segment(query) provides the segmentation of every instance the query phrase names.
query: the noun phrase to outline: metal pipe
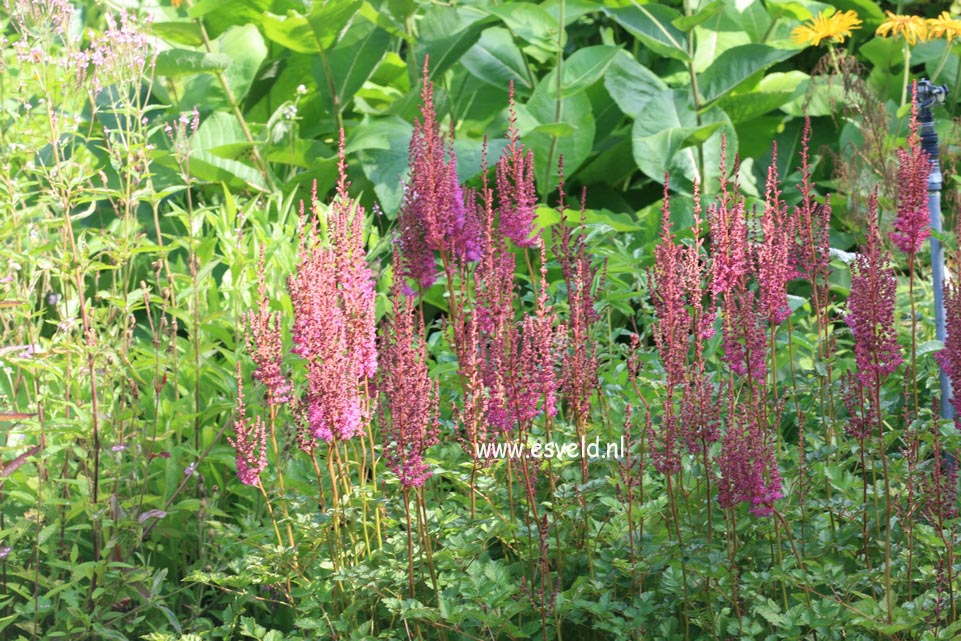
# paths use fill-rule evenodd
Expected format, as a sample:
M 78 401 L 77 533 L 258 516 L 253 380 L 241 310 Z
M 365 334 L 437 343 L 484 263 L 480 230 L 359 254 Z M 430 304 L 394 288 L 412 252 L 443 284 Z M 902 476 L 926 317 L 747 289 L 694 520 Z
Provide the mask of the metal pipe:
M 917 83 L 917 94 L 919 117 L 921 128 L 921 144 L 931 161 L 931 170 L 928 181 L 928 200 L 931 229 L 933 233 L 930 239 L 932 280 L 933 280 L 936 339 L 944 343 L 946 336 L 946 324 L 943 291 L 945 268 L 943 248 L 941 241 L 938 237 L 942 231 L 941 199 L 942 177 L 939 161 L 938 138 L 934 125 L 932 109 L 934 105 L 943 103 L 947 94 L 947 85 L 934 85 L 926 78 Z M 943 367 L 938 369 L 941 395 L 941 417 L 949 419 L 954 419 L 954 409 L 951 403 L 953 394 L 951 382 Z

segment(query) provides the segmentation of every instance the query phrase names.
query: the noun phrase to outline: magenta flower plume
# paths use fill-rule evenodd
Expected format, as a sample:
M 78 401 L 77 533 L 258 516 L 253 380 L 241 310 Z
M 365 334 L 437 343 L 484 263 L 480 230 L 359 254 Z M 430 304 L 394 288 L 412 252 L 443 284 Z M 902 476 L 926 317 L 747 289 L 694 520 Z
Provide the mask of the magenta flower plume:
M 777 147 L 775 143 L 772 150 L 772 159 L 768 171 L 766 186 L 765 208 L 761 220 L 762 238 L 755 251 L 755 271 L 760 293 L 759 300 L 759 308 L 771 326 L 779 325 L 791 314 L 787 301 L 787 283 L 796 277 L 793 261 L 793 251 L 796 244 L 796 225 L 794 217 L 789 215 L 786 203 L 782 200 L 777 170 Z
M 685 250 L 677 241 L 671 229 L 669 188 L 665 177 L 664 195 L 661 213 L 661 238 L 655 249 L 655 263 L 649 275 L 649 287 L 655 312 L 655 322 L 653 328 L 653 337 L 667 375 L 666 387 L 667 393 L 662 420 L 655 431 L 653 422 L 648 424 L 647 435 L 655 468 L 663 474 L 672 474 L 680 469 L 679 431 L 680 427 L 674 406 L 675 390 L 685 382 L 691 318 L 686 305 L 687 284 L 684 270 Z
M 718 502 L 724 509 L 730 509 L 742 502 L 751 503 L 751 513 L 757 516 L 768 516 L 774 513 L 774 501 L 783 498 L 782 480 L 775 459 L 773 439 L 763 427 L 764 423 L 760 395 L 754 395 L 752 400 L 736 404 L 733 418 L 722 441 L 721 451 L 717 460 L 721 475 L 718 481 Z
M 688 351 L 689 328 L 691 320 L 686 304 L 687 276 L 684 269 L 685 252 L 671 230 L 669 189 L 665 178 L 660 241 L 654 249 L 654 266 L 649 274 L 649 286 L 655 313 L 653 332 L 654 341 L 667 374 L 667 390 L 675 388 L 685 380 Z
M 404 276 L 411 278 L 422 288 L 429 288 L 437 280 L 433 252 L 441 252 L 448 256 L 472 263 L 480 258 L 479 224 L 465 205 L 463 192 L 457 176 L 457 166 L 452 144 L 441 132 L 434 108 L 433 85 L 428 78 L 426 58 L 424 68 L 424 83 L 421 93 L 421 118 L 416 121 L 410 144 L 409 156 L 410 174 L 398 218 L 399 234 L 398 242 L 404 258 Z
M 931 168 L 931 160 L 922 147 L 919 132 L 920 124 L 918 118 L 917 87 L 915 82 L 913 93 L 910 132 L 907 138 L 907 149 L 901 147 L 896 151 L 899 165 L 897 177 L 898 181 L 897 203 L 898 215 L 894 225 L 894 229 L 889 236 L 891 240 L 900 251 L 913 257 L 922 247 L 924 242 L 930 235 L 930 217 L 928 205 L 927 183 Z
M 800 186 L 802 197 L 801 203 L 796 206 L 795 215 L 797 230 L 800 237 L 800 244 L 796 246 L 795 264 L 811 284 L 814 305 L 819 309 L 827 308 L 830 293 L 828 279 L 830 272 L 830 250 L 829 239 L 831 210 L 829 197 L 822 206 L 816 202 L 809 155 L 809 144 L 811 132 L 810 119 L 806 117 L 802 137 L 801 165 L 802 175 L 802 182 Z
M 754 292 L 746 288 L 743 280 L 741 285 L 724 296 L 721 307 L 724 319 L 723 334 L 724 360 L 733 372 L 741 376 L 748 376 L 762 382 L 766 374 L 767 345 L 764 331 L 760 321 L 761 313 L 756 304 Z
M 895 371 L 903 361 L 897 338 L 895 323 L 895 305 L 896 281 L 887 252 L 882 250 L 880 235 L 876 225 L 877 195 L 873 194 L 870 201 L 870 224 L 865 246 L 852 265 L 852 283 L 845 320 L 850 328 L 855 341 L 854 348 L 859 380 L 865 388 L 874 389 L 882 378 Z
M 314 437 L 326 441 L 336 438 L 344 440 L 361 434 L 370 415 L 367 381 L 377 372 L 377 355 L 375 339 L 374 277 L 366 262 L 363 234 L 363 210 L 347 196 L 346 168 L 341 151 L 341 174 L 337 198 L 326 213 L 326 234 L 322 234 L 321 210 L 315 199 L 310 223 L 304 219 L 300 244 L 300 261 L 295 275 L 287 280 L 294 311 L 292 334 L 294 345 L 293 351 L 306 361 L 307 391 L 302 408 Z M 306 218 L 301 204 L 301 216 Z
M 708 221 L 711 238 L 711 248 L 712 262 L 711 273 L 712 291 L 715 296 L 725 293 L 742 284 L 750 270 L 748 247 L 748 232 L 743 199 L 736 192 L 736 184 L 733 191 L 729 191 L 726 179 L 722 177 L 721 186 L 721 194 L 719 200 L 708 207 Z M 721 175 L 726 176 L 725 152 L 726 140 L 722 140 Z
M 259 416 L 252 422 L 247 418 L 243 392 L 241 370 L 238 362 L 237 382 L 238 386 L 237 399 L 238 416 L 234 422 L 234 438 L 228 437 L 228 442 L 236 449 L 236 457 L 237 475 L 241 482 L 247 485 L 258 485 L 260 481 L 259 475 L 267 466 L 266 441 L 266 427 L 263 421 Z
M 381 415 L 385 461 L 398 477 L 404 488 L 420 487 L 431 474 L 429 467 L 424 460 L 425 451 L 438 441 L 438 396 L 436 386 L 429 377 L 426 349 L 422 336 L 423 332 L 413 298 L 403 295 L 401 282 L 396 279 L 392 297 L 395 307 L 381 334 L 382 365 L 378 385 L 381 397 Z M 402 274 L 402 269 L 395 263 L 395 275 Z
M 348 193 L 350 183 L 346 179 L 347 169 L 346 165 L 344 133 L 341 129 L 339 152 L 339 176 L 336 199 L 328 211 L 328 229 L 335 255 L 339 290 L 342 297 L 346 325 L 346 348 L 358 365 L 359 376 L 373 378 L 377 371 L 376 315 L 375 306 L 375 278 L 367 263 L 364 234 L 364 210 Z
M 547 291 L 546 265 L 543 247 L 541 247 L 541 278 L 537 290 L 534 314 L 525 316 L 518 329 L 516 323 L 513 330 L 512 347 L 507 368 L 505 408 L 507 412 L 508 428 L 527 426 L 542 412 L 552 417 L 556 414 L 556 395 L 558 383 L 556 372 L 562 338 L 558 334 L 559 321 L 551 305 Z
M 555 226 L 554 238 L 555 244 L 554 252 L 561 267 L 563 278 L 566 284 L 569 311 L 567 348 L 562 364 L 565 374 L 562 385 L 566 397 L 571 405 L 575 422 L 584 426 L 590 413 L 590 399 L 598 383 L 598 364 L 596 343 L 591 336 L 592 327 L 599 317 L 594 307 L 595 297 L 592 288 L 599 269 L 592 265 L 587 250 L 583 198 L 579 232 L 575 237 L 570 226 L 564 223 Z M 559 187 L 561 220 L 565 220 L 564 184 L 562 179 Z
M 267 389 L 266 399 L 269 405 L 279 405 L 287 403 L 291 400 L 292 386 L 283 371 L 283 342 L 280 329 L 280 312 L 271 313 L 267 299 L 264 267 L 265 259 L 262 246 L 258 267 L 259 274 L 258 301 L 258 308 L 256 312 L 252 311 L 246 315 L 245 336 L 248 350 L 256 365 L 253 378 L 263 383 Z
M 501 232 L 519 247 L 536 247 L 538 235 L 534 232 L 534 216 L 536 204 L 536 190 L 534 176 L 533 154 L 520 142 L 514 98 L 514 87 L 511 81 L 509 92 L 509 114 L 508 145 L 498 162 L 496 171 L 499 200 L 499 225 Z

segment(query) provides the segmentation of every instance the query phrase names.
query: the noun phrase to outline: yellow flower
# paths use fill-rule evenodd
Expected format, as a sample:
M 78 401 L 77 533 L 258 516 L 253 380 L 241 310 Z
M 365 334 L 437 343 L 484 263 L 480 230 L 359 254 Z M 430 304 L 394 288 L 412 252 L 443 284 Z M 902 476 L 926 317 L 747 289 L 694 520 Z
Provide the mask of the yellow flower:
M 888 17 L 877 29 L 876 34 L 880 36 L 885 37 L 901 35 L 909 45 L 914 45 L 919 41 L 924 42 L 928 37 L 928 25 L 923 17 L 911 15 L 897 15 L 888 10 L 885 12 Z
M 938 38 L 945 37 L 949 42 L 955 38 L 961 38 L 961 20 L 950 17 L 948 12 L 944 11 L 938 18 L 932 19 L 928 19 L 928 35 L 932 38 Z
M 819 14 L 810 21 L 795 28 L 792 32 L 792 39 L 799 44 L 818 46 L 823 41 L 829 41 L 837 43 L 843 42 L 846 37 L 850 37 L 852 30 L 860 28 L 861 21 L 855 11 L 851 10 L 828 16 L 826 11 Z

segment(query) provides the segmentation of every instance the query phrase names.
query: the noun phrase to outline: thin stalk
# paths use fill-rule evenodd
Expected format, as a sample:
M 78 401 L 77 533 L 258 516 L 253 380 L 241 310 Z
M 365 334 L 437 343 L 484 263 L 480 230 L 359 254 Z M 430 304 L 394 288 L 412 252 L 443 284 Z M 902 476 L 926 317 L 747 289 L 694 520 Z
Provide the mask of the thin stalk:
M 276 465 L 281 504 L 290 546 L 292 550 L 296 550 L 296 546 L 292 530 L 286 499 L 286 493 L 283 469 L 283 463 L 281 460 L 281 453 L 276 436 L 276 406 L 270 405 L 269 412 L 270 434 Z
M 885 503 L 885 584 L 887 611 L 887 621 L 890 625 L 893 620 L 893 598 L 891 568 L 891 529 L 892 509 L 889 474 L 886 447 L 883 431 L 883 420 L 880 410 L 880 389 L 881 385 L 880 374 L 876 373 L 873 389 L 873 397 L 872 401 L 877 409 L 878 422 L 878 438 L 884 483 Z
M 404 487 L 403 491 L 407 530 L 408 572 L 409 594 L 411 598 L 415 598 L 414 560 L 412 530 L 412 521 L 410 511 L 410 491 L 408 487 Z

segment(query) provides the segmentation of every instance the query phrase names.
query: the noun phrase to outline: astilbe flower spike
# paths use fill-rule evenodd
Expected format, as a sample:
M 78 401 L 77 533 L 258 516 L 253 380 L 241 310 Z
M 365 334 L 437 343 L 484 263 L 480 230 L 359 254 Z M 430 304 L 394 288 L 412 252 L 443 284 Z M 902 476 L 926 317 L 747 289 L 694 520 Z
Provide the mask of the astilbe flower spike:
M 237 382 L 238 386 L 237 397 L 237 409 L 238 415 L 234 423 L 234 438 L 228 437 L 228 442 L 236 449 L 236 457 L 237 475 L 240 481 L 247 485 L 258 485 L 260 481 L 259 475 L 267 466 L 267 438 L 265 422 L 259 416 L 251 422 L 246 415 L 242 383 L 241 367 L 238 360 Z
M 765 401 L 756 393 L 750 400 L 739 403 L 735 406 L 734 415 L 723 438 L 721 450 L 717 460 L 721 475 L 718 481 L 718 502 L 724 509 L 729 509 L 744 501 L 751 504 L 751 513 L 757 516 L 769 516 L 774 513 L 774 501 L 783 498 L 782 481 L 775 457 L 773 439 L 768 431 L 764 429 L 764 411 L 759 405 Z
M 283 342 L 280 329 L 280 312 L 271 312 L 267 298 L 266 287 L 264 250 L 262 245 L 258 265 L 259 278 L 258 295 L 258 309 L 247 313 L 245 327 L 245 340 L 248 350 L 256 365 L 253 378 L 263 383 L 267 389 L 266 397 L 268 405 L 283 405 L 291 400 L 292 386 L 283 371 Z
M 498 162 L 496 171 L 499 202 L 499 227 L 502 233 L 519 247 L 533 247 L 537 245 L 538 236 L 534 231 L 534 215 L 536 203 L 536 190 L 534 176 L 533 154 L 520 142 L 514 98 L 514 86 L 511 80 L 509 92 L 509 114 L 508 145 Z
M 434 252 L 467 262 L 472 262 L 480 259 L 479 224 L 465 205 L 463 190 L 458 180 L 456 159 L 451 141 L 441 133 L 434 106 L 433 84 L 428 78 L 428 61 L 425 57 L 421 116 L 415 123 L 409 150 L 410 175 L 405 187 L 404 198 L 398 216 L 399 235 L 398 242 L 404 258 L 404 276 L 413 279 L 420 288 L 429 288 L 436 280 Z
M 648 437 L 655 468 L 663 474 L 671 474 L 680 470 L 679 425 L 674 407 L 674 393 L 685 381 L 690 318 L 685 299 L 684 251 L 671 230 L 669 186 L 665 176 L 664 196 L 661 214 L 661 239 L 655 249 L 655 263 L 649 275 L 649 287 L 655 312 L 653 331 L 654 340 L 667 375 L 666 388 L 667 394 L 661 423 L 658 430 L 653 430 L 653 424 L 649 424 Z
M 894 225 L 894 229 L 889 236 L 891 240 L 899 250 L 912 257 L 922 248 L 924 242 L 930 235 L 927 184 L 931 167 L 931 161 L 926 151 L 922 148 L 919 132 L 920 124 L 918 117 L 917 87 L 915 82 L 913 90 L 910 132 L 907 138 L 907 148 L 900 148 L 896 150 L 899 165 L 897 177 L 898 184 L 897 203 L 898 215 Z
M 897 340 L 895 321 L 895 305 L 896 281 L 887 252 L 882 250 L 880 235 L 876 225 L 877 197 L 875 192 L 870 201 L 870 224 L 865 246 L 852 265 L 852 283 L 845 320 L 850 328 L 855 341 L 854 348 L 859 380 L 865 388 L 874 389 L 882 378 L 895 371 L 903 360 Z
M 593 265 L 587 252 L 586 233 L 584 222 L 584 204 L 582 199 L 579 233 L 575 236 L 570 226 L 566 224 L 557 225 L 554 232 L 555 252 L 567 289 L 569 314 L 568 327 L 568 345 L 563 364 L 566 375 L 562 384 L 566 396 L 572 407 L 575 422 L 586 424 L 590 409 L 590 399 L 597 386 L 598 359 L 596 343 L 591 336 L 591 328 L 600 317 L 594 307 L 596 297 L 591 288 L 598 279 L 598 288 L 603 286 L 603 274 Z M 566 219 L 563 176 L 559 186 L 561 220 Z M 559 172 L 563 175 L 563 164 Z
M 395 307 L 381 334 L 382 364 L 378 384 L 381 400 L 381 414 L 385 460 L 405 488 L 420 487 L 431 474 L 429 467 L 424 460 L 425 451 L 438 441 L 438 396 L 436 386 L 429 376 L 426 351 L 419 318 L 413 298 L 403 295 L 402 284 L 396 278 L 392 297 Z M 395 261 L 395 278 L 404 272 Z
M 737 193 L 737 185 L 729 190 L 726 175 L 726 138 L 722 138 L 721 165 L 721 193 L 719 199 L 708 207 L 708 219 L 711 237 L 712 263 L 711 281 L 713 294 L 717 296 L 732 290 L 746 278 L 750 270 L 748 247 L 748 233 L 743 200 Z
M 792 251 L 796 243 L 796 225 L 794 217 L 790 216 L 786 203 L 782 200 L 777 170 L 777 147 L 775 143 L 772 149 L 772 159 L 767 174 L 765 205 L 761 220 L 762 238 L 755 251 L 755 270 L 760 293 L 759 306 L 770 326 L 780 325 L 790 314 L 787 298 L 787 283 L 796 276 L 794 268 Z
M 287 280 L 294 311 L 292 338 L 295 345 L 292 351 L 305 359 L 307 370 L 307 391 L 302 410 L 307 419 L 314 437 L 328 442 L 334 438 L 345 440 L 361 434 L 370 414 L 367 382 L 377 370 L 376 354 L 373 275 L 367 265 L 362 229 L 363 209 L 347 197 L 346 169 L 341 151 L 341 176 L 337 198 L 327 211 L 326 238 L 321 232 L 321 209 L 315 198 L 310 223 L 301 204 L 302 230 L 300 244 L 300 261 L 295 275 Z
M 811 132 L 810 118 L 806 118 L 802 134 L 801 164 L 802 180 L 800 187 L 802 199 L 795 209 L 796 228 L 800 238 L 800 243 L 794 247 L 797 253 L 794 259 L 795 267 L 811 282 L 813 303 L 817 314 L 821 314 L 828 305 L 830 292 L 828 280 L 830 272 L 830 243 L 829 239 L 831 211 L 829 196 L 823 205 L 816 202 L 812 176 L 813 169 L 810 163 L 809 147 Z

